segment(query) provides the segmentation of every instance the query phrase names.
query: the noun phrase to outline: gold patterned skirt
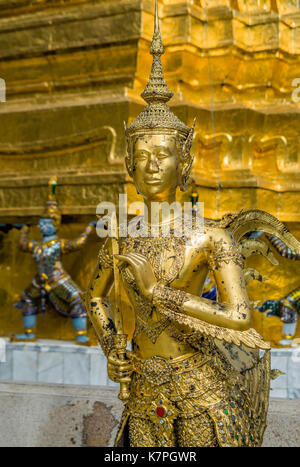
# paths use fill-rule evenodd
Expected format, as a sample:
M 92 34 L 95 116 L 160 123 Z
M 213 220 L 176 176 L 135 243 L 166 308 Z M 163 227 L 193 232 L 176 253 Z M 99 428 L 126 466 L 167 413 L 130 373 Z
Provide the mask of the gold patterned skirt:
M 229 372 L 218 358 L 206 357 L 200 352 L 170 360 L 159 357 L 153 357 L 147 360 L 142 360 L 133 355 L 132 359 L 134 368 L 130 390 L 130 397 L 125 407 L 115 445 L 120 446 L 168 447 L 181 446 L 189 447 L 220 446 L 261 446 L 266 417 L 268 396 L 258 411 L 248 382 L 256 384 L 256 389 L 260 392 L 261 387 L 268 379 L 267 353 L 247 374 Z

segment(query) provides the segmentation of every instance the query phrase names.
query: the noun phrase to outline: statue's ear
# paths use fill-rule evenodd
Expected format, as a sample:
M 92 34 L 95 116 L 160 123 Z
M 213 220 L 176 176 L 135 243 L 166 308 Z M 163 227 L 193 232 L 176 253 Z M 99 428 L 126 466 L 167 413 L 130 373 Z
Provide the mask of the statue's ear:
M 181 181 L 180 187 L 181 191 L 185 191 L 189 181 L 190 175 L 191 170 L 194 159 L 194 156 L 189 154 L 182 166 Z
M 189 156 L 193 141 L 194 131 L 196 120 L 196 118 L 194 118 L 193 124 L 185 141 L 183 147 L 184 158 L 188 158 L 188 156 Z
M 182 148 L 183 154 L 182 172 L 181 179 L 181 191 L 185 191 L 187 186 L 192 166 L 194 160 L 194 156 L 192 155 L 191 154 L 191 147 L 192 147 L 194 131 L 196 119 L 194 119 L 193 125 L 188 135 L 186 140 L 183 145 L 183 150 Z
M 125 157 L 125 163 L 129 176 L 132 177 L 133 175 L 132 158 L 128 153 L 128 151 Z
M 130 137 L 128 137 L 126 138 L 127 144 L 125 160 L 126 167 L 129 175 L 131 177 L 133 176 L 132 157 L 131 145 L 131 141 Z M 125 125 L 125 122 L 124 123 Z

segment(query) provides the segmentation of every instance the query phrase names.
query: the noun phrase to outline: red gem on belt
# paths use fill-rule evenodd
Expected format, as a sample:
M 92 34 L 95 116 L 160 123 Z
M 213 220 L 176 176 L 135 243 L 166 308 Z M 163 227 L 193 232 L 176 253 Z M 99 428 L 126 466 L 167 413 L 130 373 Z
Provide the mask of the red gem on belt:
M 166 414 L 166 410 L 162 407 L 157 407 L 156 412 L 156 414 L 160 417 L 164 417 Z

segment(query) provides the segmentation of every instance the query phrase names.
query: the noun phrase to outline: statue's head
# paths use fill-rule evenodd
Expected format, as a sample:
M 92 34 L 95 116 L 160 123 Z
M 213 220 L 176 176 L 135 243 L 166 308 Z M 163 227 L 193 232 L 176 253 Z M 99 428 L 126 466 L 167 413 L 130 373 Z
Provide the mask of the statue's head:
M 41 218 L 38 225 L 41 233 L 43 237 L 50 237 L 55 235 L 56 233 L 56 227 L 53 221 L 53 219 L 49 218 Z
M 150 51 L 153 56 L 153 63 L 149 79 L 145 89 L 141 95 L 148 104 L 135 120 L 126 128 L 127 146 L 126 164 L 129 175 L 133 177 L 138 192 L 145 196 L 166 195 L 171 191 L 175 191 L 178 185 L 184 191 L 188 181 L 193 159 L 190 153 L 193 137 L 194 126 L 190 129 L 171 112 L 167 104 L 173 94 L 168 88 L 163 75 L 161 61 L 161 56 L 164 52 L 158 21 L 157 2 L 156 3 L 154 34 Z

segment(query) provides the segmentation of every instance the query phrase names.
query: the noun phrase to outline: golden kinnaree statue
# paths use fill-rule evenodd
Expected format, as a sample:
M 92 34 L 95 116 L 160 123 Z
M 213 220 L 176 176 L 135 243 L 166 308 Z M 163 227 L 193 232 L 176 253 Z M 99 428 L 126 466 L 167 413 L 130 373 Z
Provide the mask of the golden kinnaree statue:
M 102 348 L 108 359 L 108 373 L 111 379 L 122 384 L 122 398 L 126 403 L 115 445 L 139 447 L 250 446 L 261 446 L 266 423 L 271 375 L 269 356 L 269 346 L 251 326 L 251 306 L 245 285 L 253 278 L 257 278 L 257 271 L 244 269 L 245 259 L 252 254 L 262 254 L 275 264 L 276 260 L 267 246 L 263 241 L 245 236 L 249 232 L 262 231 L 275 235 L 295 252 L 300 252 L 300 244 L 277 219 L 263 211 L 254 210 L 224 216 L 221 221 L 204 220 L 204 227 L 200 228 L 194 220 L 188 234 L 178 236 L 174 235 L 178 222 L 177 216 L 171 213 L 167 219 L 152 219 L 151 214 L 151 202 L 175 202 L 177 188 L 185 189 L 193 161 L 190 152 L 194 128 L 189 128 L 174 115 L 166 104 L 172 96 L 162 73 L 161 56 L 164 51 L 161 39 L 156 5 L 154 36 L 151 48 L 153 63 L 149 80 L 142 95 L 147 105 L 137 118 L 126 130 L 128 149 L 126 160 L 127 169 L 144 201 L 149 216 L 148 222 L 142 217 L 136 235 L 115 239 L 108 238 L 100 251 L 98 262 L 87 293 L 88 314 L 97 334 Z M 119 273 L 135 315 L 135 328 L 132 340 L 132 350 L 120 352 L 122 336 L 122 324 L 108 299 L 114 283 L 119 288 Z M 209 273 L 213 275 L 217 288 L 217 302 L 201 297 L 204 285 Z M 167 224 L 171 228 L 168 236 L 162 233 Z M 156 235 L 151 235 L 154 224 Z

